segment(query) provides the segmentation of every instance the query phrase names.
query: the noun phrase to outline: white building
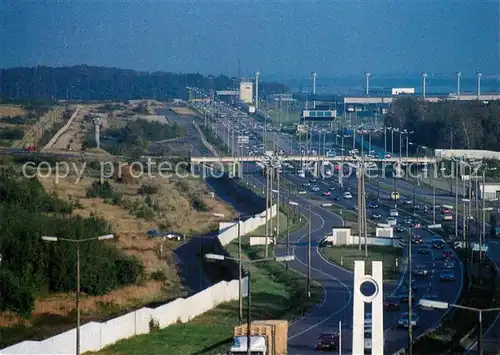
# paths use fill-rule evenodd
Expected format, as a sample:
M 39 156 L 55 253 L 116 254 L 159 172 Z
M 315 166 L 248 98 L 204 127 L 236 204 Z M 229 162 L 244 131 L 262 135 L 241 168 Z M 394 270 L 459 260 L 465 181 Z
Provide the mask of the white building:
M 488 182 L 484 183 L 484 185 L 481 181 L 479 184 L 480 194 L 481 199 L 490 200 L 496 199 L 500 199 L 500 182 Z
M 253 82 L 246 81 L 244 82 L 240 82 L 240 86 L 239 97 L 240 101 L 244 103 L 251 104 L 253 103 Z

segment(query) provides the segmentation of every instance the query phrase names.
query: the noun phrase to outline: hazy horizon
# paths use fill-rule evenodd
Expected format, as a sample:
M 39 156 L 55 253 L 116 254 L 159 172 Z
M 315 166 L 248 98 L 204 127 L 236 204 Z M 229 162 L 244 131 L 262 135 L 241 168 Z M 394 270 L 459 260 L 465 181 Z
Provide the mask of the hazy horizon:
M 52 0 L 23 1 L 3 0 L 0 5 L 1 13 L 0 30 L 3 35 L 1 67 L 48 65 L 46 66 L 66 66 L 82 64 L 148 71 L 193 72 L 238 76 L 238 57 L 241 61 L 241 74 L 246 77 L 259 68 L 264 76 L 276 78 L 306 77 L 314 70 L 321 76 L 362 76 L 366 70 L 381 75 L 417 75 L 423 71 L 440 75 L 462 71 L 465 76 L 473 76 L 478 69 L 485 75 L 498 75 L 500 62 L 499 23 L 499 5 L 497 1 L 474 2 L 462 0 L 444 2 L 379 0 L 375 1 L 226 1 L 140 1 L 110 2 L 76 0 L 56 2 Z

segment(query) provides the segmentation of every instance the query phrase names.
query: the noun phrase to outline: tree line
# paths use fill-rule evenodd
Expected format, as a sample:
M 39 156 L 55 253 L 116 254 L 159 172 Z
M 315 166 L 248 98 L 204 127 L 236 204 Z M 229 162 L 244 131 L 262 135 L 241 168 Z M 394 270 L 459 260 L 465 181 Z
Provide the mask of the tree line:
M 224 75 L 214 76 L 207 76 L 197 73 L 190 73 L 184 74 L 158 71 L 154 72 L 143 72 L 125 69 L 79 65 L 68 67 L 49 67 L 45 66 L 29 67 L 19 67 L 4 69 L 0 69 L 0 75 L 2 82 L 0 89 L 0 96 L 4 101 L 9 100 L 75 100 L 79 101 L 100 100 L 124 100 L 150 98 L 148 99 L 166 100 L 175 98 L 188 99 L 188 94 L 186 87 L 196 87 L 208 90 L 212 89 L 217 90 L 232 89 L 236 84 L 236 79 Z M 286 91 L 286 87 L 282 84 L 274 82 L 259 82 L 259 93 L 264 94 L 280 93 Z
M 45 235 L 74 239 L 90 238 L 111 232 L 109 224 L 105 221 L 94 216 L 87 218 L 70 215 L 76 204 L 62 201 L 54 194 L 47 194 L 37 179 L 19 178 L 17 173 L 9 169 L 2 169 L 0 173 L 0 237 L 0 311 L 9 310 L 27 317 L 32 313 L 36 296 L 49 292 L 67 292 L 76 290 L 76 250 L 74 242 L 46 242 L 40 238 Z M 89 295 L 102 295 L 117 287 L 136 282 L 143 272 L 143 266 L 137 259 L 127 256 L 112 245 L 113 241 L 105 242 L 92 241 L 81 244 L 81 290 Z
M 435 149 L 474 149 L 500 151 L 500 101 L 483 102 L 479 101 L 470 101 L 466 102 L 454 101 L 427 102 L 420 98 L 406 97 L 395 100 L 389 112 L 385 117 L 385 127 L 393 127 L 413 132 L 409 139 L 418 146 L 423 146 Z

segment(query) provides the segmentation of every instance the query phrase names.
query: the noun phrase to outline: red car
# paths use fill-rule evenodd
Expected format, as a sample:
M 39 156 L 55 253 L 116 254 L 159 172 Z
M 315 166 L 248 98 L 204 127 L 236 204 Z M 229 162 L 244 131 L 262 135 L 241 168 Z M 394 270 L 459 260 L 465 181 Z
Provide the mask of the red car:
M 325 196 L 331 196 L 331 192 L 330 191 L 326 191 L 322 194 Z

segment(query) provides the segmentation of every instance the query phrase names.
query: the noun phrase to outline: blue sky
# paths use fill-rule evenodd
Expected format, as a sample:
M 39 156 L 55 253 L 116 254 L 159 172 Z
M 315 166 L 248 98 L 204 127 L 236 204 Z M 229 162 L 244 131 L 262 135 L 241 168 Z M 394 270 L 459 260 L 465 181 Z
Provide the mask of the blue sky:
M 247 75 L 259 68 L 268 75 L 278 77 L 308 76 L 312 70 L 322 75 L 359 75 L 365 72 L 392 74 L 417 74 L 423 71 L 440 75 L 447 75 L 459 70 L 473 76 L 477 69 L 486 74 L 500 74 L 499 1 L 434 0 L 310 1 L 231 1 L 227 0 L 169 1 L 115 1 L 111 0 L 31 1 L 0 0 L 1 67 L 44 65 L 57 66 L 79 64 L 99 65 L 150 71 L 158 70 L 179 72 L 224 73 L 234 77 L 238 71 L 237 58 L 241 58 L 242 75 Z

